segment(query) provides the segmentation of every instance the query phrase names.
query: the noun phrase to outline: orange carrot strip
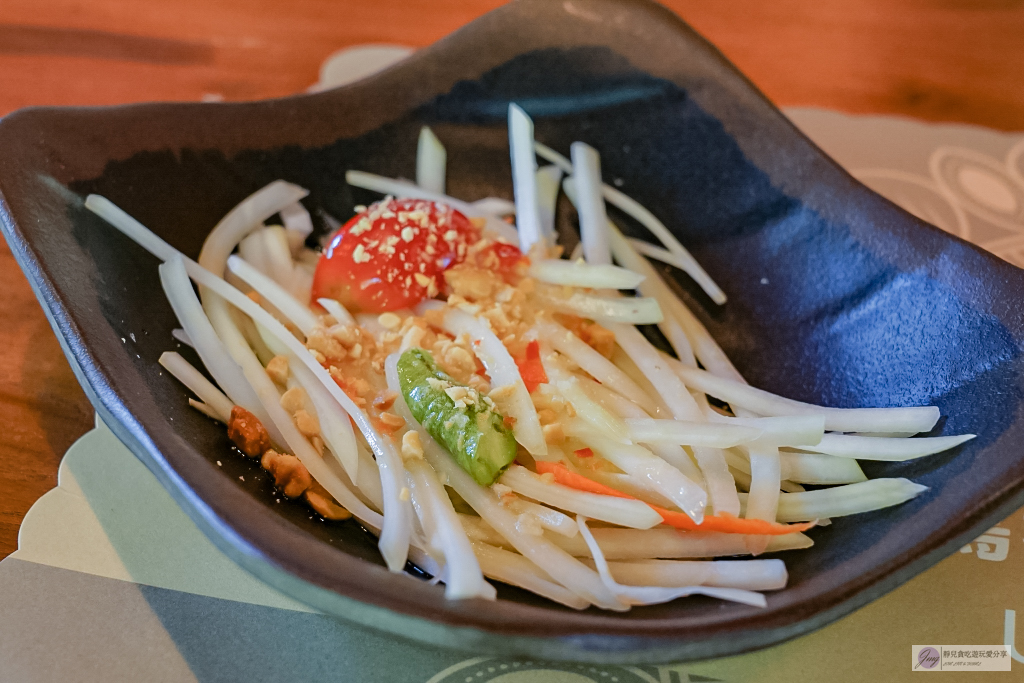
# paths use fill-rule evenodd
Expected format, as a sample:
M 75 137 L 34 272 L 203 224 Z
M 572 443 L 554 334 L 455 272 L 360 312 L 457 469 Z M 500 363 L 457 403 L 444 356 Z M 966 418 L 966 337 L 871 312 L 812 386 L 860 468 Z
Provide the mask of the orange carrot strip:
M 804 531 L 814 526 L 814 522 L 795 524 L 783 524 L 756 519 L 748 519 L 740 518 L 730 515 L 711 515 L 705 516 L 702 523 L 698 525 L 685 513 L 667 510 L 650 504 L 650 507 L 659 513 L 666 524 L 678 529 L 692 531 L 713 531 L 725 533 L 756 535 L 782 535 Z
M 694 531 L 715 531 L 725 533 L 757 535 L 782 535 L 804 531 L 814 526 L 813 522 L 789 525 L 754 519 L 742 519 L 731 515 L 705 516 L 703 522 L 698 525 L 684 513 L 665 509 L 648 503 L 649 506 L 661 515 L 665 524 L 681 530 Z M 597 494 L 629 499 L 638 500 L 634 497 L 571 471 L 564 465 L 560 463 L 537 461 L 535 466 L 540 474 L 549 473 L 554 475 L 556 483 L 579 490 Z
M 594 457 L 594 453 L 592 449 L 588 447 L 574 450 L 575 455 L 579 458 L 585 459 Z
M 537 471 L 542 474 L 553 473 L 556 483 L 579 490 L 596 494 L 636 500 L 635 498 L 603 484 L 573 472 L 560 463 L 547 462 L 538 460 L 536 464 Z

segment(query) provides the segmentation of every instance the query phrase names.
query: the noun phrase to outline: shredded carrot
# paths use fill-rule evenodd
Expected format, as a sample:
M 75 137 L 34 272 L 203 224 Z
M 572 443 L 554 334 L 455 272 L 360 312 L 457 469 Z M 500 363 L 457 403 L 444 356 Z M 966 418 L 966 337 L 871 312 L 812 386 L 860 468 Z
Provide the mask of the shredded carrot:
M 592 449 L 588 447 L 579 449 L 573 451 L 577 457 L 583 459 L 592 458 L 594 457 L 594 453 Z
M 540 357 L 539 344 L 535 339 L 527 345 L 525 358 L 516 360 L 520 374 L 529 393 L 533 393 L 539 385 L 549 381 L 544 370 Z
M 745 519 L 726 514 L 705 516 L 702 523 L 698 525 L 688 516 L 682 512 L 672 511 L 651 505 L 650 507 L 659 513 L 667 525 L 683 530 L 713 531 L 727 533 L 758 535 L 783 535 L 793 533 L 802 532 L 815 526 L 815 522 L 809 522 L 797 524 L 783 524 L 755 519 Z
M 554 475 L 556 482 L 568 487 L 587 492 L 615 497 L 631 499 L 636 498 L 610 487 L 571 471 L 562 464 L 537 460 L 536 465 L 537 473 Z
M 725 533 L 760 535 L 782 535 L 804 531 L 814 526 L 813 522 L 789 525 L 754 519 L 743 519 L 730 515 L 705 516 L 702 524 L 697 524 L 684 513 L 665 509 L 648 503 L 649 506 L 661 515 L 665 524 L 681 530 L 692 531 L 713 531 Z M 560 463 L 536 461 L 536 470 L 542 474 L 550 473 L 554 476 L 555 482 L 574 489 L 601 495 L 638 500 L 634 497 L 569 470 L 566 466 Z

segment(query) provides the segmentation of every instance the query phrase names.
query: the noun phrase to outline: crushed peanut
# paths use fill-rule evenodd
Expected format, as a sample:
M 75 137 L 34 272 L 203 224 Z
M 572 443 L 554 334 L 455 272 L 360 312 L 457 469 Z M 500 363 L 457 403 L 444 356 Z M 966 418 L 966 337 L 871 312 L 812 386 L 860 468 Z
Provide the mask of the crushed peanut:
M 405 420 L 401 417 L 393 413 L 387 412 L 382 412 L 379 417 L 380 422 L 385 425 L 394 429 L 400 428 L 405 425 Z
M 291 415 L 293 415 L 300 410 L 304 409 L 306 400 L 306 392 L 300 387 L 296 386 L 289 389 L 282 395 L 279 402 L 282 408 Z
M 250 457 L 258 457 L 270 448 L 270 438 L 266 429 L 259 420 L 250 412 L 239 406 L 233 406 L 228 425 L 228 436 L 240 451 Z
M 262 455 L 261 466 L 273 475 L 276 485 L 286 497 L 294 498 L 300 495 L 308 489 L 312 483 L 312 479 L 309 473 L 296 456 L 278 453 L 273 450 L 269 449 Z
M 411 459 L 413 458 L 422 459 L 424 456 L 421 440 L 418 431 L 410 430 L 403 435 L 402 440 L 401 452 L 404 459 Z
M 266 368 L 267 373 L 275 383 L 282 386 L 286 384 L 289 374 L 289 367 L 287 357 L 279 355 L 271 359 Z
M 303 409 L 294 412 L 294 421 L 296 426 L 301 433 L 308 438 L 320 435 L 320 427 L 318 419 Z
M 428 325 L 435 327 L 441 327 L 446 313 L 441 309 L 432 309 L 426 311 L 423 316 L 423 321 Z
M 455 368 L 458 374 L 471 373 L 476 370 L 476 364 L 474 355 L 464 347 L 452 345 L 446 352 L 444 358 L 444 363 L 450 367 Z
M 515 385 L 506 385 L 494 388 L 489 392 L 488 397 L 495 401 L 502 401 L 511 397 L 515 392 Z
M 411 348 L 419 347 L 426 334 L 426 330 L 419 327 L 413 327 L 406 332 L 402 340 L 401 349 L 403 352 L 408 349 Z
M 314 329 L 309 335 L 306 340 L 306 346 L 312 351 L 320 352 L 325 358 L 338 359 L 344 359 L 348 353 L 342 343 L 336 338 L 322 329 Z
M 304 496 L 308 504 L 322 517 L 327 520 L 338 521 L 349 519 L 352 515 L 346 509 L 339 505 L 331 495 L 317 482 L 313 481 L 309 489 L 305 491 Z
M 488 270 L 464 263 L 444 271 L 444 278 L 450 290 L 456 295 L 468 301 L 477 301 L 490 298 L 497 294 L 505 285 L 498 275 Z
M 469 395 L 469 391 L 467 387 L 461 386 L 451 386 L 444 390 L 444 392 L 447 396 L 457 403 L 462 400 L 464 405 L 466 405 L 465 400 Z
M 557 421 L 558 415 L 555 411 L 548 408 L 545 408 L 537 411 L 538 418 L 541 424 L 545 425 L 553 423 Z
M 488 395 L 491 390 L 490 385 L 484 377 L 475 373 L 469 377 L 467 384 L 479 394 L 484 396 Z
M 557 444 L 563 442 L 565 439 L 564 429 L 560 423 L 555 423 L 542 426 L 542 430 L 546 443 L 553 444 Z
M 346 347 L 350 347 L 361 339 L 361 334 L 358 328 L 353 325 L 338 324 L 331 327 L 327 330 L 328 334 L 334 339 Z
M 373 407 L 383 411 L 391 408 L 398 397 L 398 393 L 388 390 L 377 395 L 372 402 Z
M 382 313 L 378 318 L 378 322 L 382 325 L 381 326 L 388 330 L 394 330 L 402 324 L 402 319 L 397 315 L 390 312 Z

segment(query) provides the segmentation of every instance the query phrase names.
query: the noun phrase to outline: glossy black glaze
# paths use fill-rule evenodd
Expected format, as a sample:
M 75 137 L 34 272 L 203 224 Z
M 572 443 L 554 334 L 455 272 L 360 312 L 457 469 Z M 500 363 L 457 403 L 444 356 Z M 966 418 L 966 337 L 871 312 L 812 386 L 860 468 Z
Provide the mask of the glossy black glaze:
M 1021 408 L 1022 271 L 908 215 L 854 181 L 801 135 L 710 46 L 666 10 L 643 2 L 599 0 L 581 17 L 567 4 L 522 0 L 493 13 L 377 77 L 325 94 L 241 105 L 164 104 L 97 109 L 36 109 L 17 113 L 0 122 L 0 214 L 6 235 L 97 409 L 221 549 L 257 575 L 328 612 L 412 637 L 455 647 L 603 661 L 645 661 L 706 658 L 760 647 L 812 630 L 891 590 L 1024 502 Z M 573 140 L 585 140 L 601 150 L 604 172 L 673 228 L 731 298 L 717 308 L 678 272 L 677 287 L 752 383 L 794 398 L 838 406 L 937 404 L 945 416 L 935 433 L 976 432 L 980 437 L 959 450 L 909 464 L 866 464 L 869 476 L 905 476 L 932 487 L 926 494 L 898 508 L 847 518 L 813 532 L 815 548 L 785 556 L 792 580 L 763 610 L 695 598 L 620 614 L 569 611 L 512 588 L 501 588 L 497 604 L 445 602 L 440 588 L 384 571 L 373 540 L 354 523 L 324 524 L 298 503 L 280 502 L 257 464 L 229 451 L 222 429 L 186 406 L 182 389 L 155 364 L 160 352 L 177 347 L 169 335 L 176 322 L 159 289 L 155 259 L 81 207 L 86 192 L 103 193 L 191 256 L 197 253 L 206 233 L 235 202 L 279 177 L 309 188 L 308 209 L 343 219 L 374 195 L 348 188 L 343 173 L 352 168 L 411 178 L 418 127 L 428 122 L 448 148 L 450 193 L 465 199 L 511 195 L 505 112 L 513 98 L 535 117 L 538 139 L 565 153 Z M 563 230 L 574 217 L 564 204 L 558 214 Z

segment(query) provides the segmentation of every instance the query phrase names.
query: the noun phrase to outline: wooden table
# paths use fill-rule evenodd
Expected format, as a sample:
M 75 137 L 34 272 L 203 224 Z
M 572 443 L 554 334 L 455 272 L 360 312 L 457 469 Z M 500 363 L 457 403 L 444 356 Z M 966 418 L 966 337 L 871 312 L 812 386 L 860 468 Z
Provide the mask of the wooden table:
M 237 100 L 280 96 L 302 90 L 317 80 L 319 63 L 330 53 L 346 46 L 370 42 L 425 46 L 502 3 L 498 0 L 155 0 L 4 0 L 0 5 L 0 115 L 28 105 L 95 105 L 151 100 L 197 100 L 207 94 Z M 1024 4 L 1017 0 L 714 0 L 667 0 L 667 4 L 713 42 L 779 105 L 816 105 L 850 112 L 898 114 L 931 120 L 966 122 L 1007 130 L 1024 130 Z M 19 522 L 33 502 L 56 484 L 57 465 L 67 448 L 92 426 L 92 410 L 73 375 L 25 279 L 5 245 L 0 248 L 0 536 L 0 559 L 15 550 Z

